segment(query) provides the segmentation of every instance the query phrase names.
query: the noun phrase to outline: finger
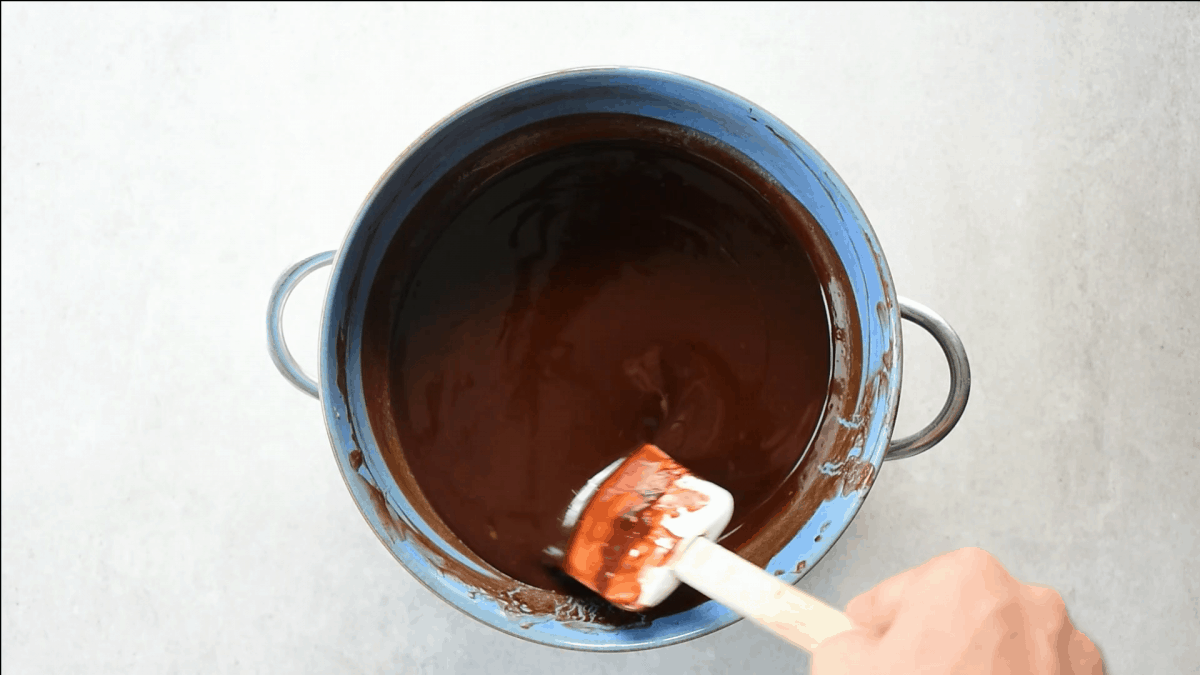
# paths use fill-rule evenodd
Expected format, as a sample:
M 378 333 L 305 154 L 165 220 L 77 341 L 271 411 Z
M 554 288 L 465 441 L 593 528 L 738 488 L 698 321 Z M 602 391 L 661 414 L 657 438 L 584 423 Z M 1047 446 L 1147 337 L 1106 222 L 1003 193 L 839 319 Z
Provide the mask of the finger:
M 1029 639 L 1026 645 L 1033 663 L 1052 664 L 1063 664 L 1067 656 L 1067 645 L 1071 634 L 1074 630 L 1069 623 L 1061 596 L 1054 590 L 1046 587 L 1030 585 L 1021 585 L 1020 590 L 1024 619 L 1029 631 Z
M 1091 640 L 1075 628 L 1070 619 L 1061 595 L 1053 589 L 1047 587 L 1034 585 L 1025 585 L 1023 590 L 1033 603 L 1031 622 L 1035 628 L 1045 631 L 1049 642 L 1057 652 L 1056 656 L 1064 660 L 1067 665 L 1063 672 L 1073 675 L 1103 675 L 1102 657 L 1098 649 Z
M 1032 599 L 1040 603 L 1044 602 L 1048 599 L 1052 598 L 1056 591 L 1050 587 L 1033 584 L 1024 584 L 1024 587 Z
M 895 618 L 896 613 L 903 602 L 905 591 L 920 574 L 922 567 L 915 567 L 885 580 L 875 587 L 850 601 L 844 613 L 857 625 L 867 630 L 873 635 L 878 636 L 885 632 Z
M 1104 671 L 1101 653 L 1094 643 L 1081 632 L 1075 629 L 1067 648 L 1067 656 L 1071 668 L 1068 672 L 1074 675 L 1103 675 Z
M 1058 634 L 1073 630 L 1073 626 L 1070 622 L 1064 601 L 1057 591 L 1048 587 L 1026 584 L 1022 584 L 1021 591 L 1029 605 L 1029 618 L 1032 624 L 1052 637 L 1057 637 Z
M 1055 589 L 1045 586 L 1033 584 L 1022 584 L 1029 597 L 1040 606 L 1058 607 L 1062 606 L 1065 613 L 1065 609 L 1061 596 Z

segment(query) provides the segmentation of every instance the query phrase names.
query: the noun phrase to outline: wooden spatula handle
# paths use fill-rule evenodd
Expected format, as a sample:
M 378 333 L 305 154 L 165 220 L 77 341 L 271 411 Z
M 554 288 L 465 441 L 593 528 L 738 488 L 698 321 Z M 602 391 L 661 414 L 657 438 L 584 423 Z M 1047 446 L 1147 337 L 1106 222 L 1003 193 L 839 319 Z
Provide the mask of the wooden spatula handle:
M 853 625 L 844 614 L 814 597 L 781 581 L 738 555 L 701 536 L 693 541 L 671 567 L 683 582 L 785 640 L 811 653 L 823 641 L 839 633 L 852 629 Z

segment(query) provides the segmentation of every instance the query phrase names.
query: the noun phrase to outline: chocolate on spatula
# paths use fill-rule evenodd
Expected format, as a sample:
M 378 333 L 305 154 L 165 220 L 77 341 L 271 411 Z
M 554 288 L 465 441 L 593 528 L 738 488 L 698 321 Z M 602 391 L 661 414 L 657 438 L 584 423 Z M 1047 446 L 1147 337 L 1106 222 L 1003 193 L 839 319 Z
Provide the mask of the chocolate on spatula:
M 547 548 L 565 572 L 620 607 L 638 612 L 663 601 L 683 582 L 789 642 L 810 652 L 823 640 L 853 627 L 843 613 L 778 579 L 715 542 L 729 522 L 735 504 L 729 493 L 719 486 L 696 477 L 654 445 L 646 444 L 624 459 L 616 461 L 588 481 L 576 495 L 562 521 L 568 536 L 565 545 Z

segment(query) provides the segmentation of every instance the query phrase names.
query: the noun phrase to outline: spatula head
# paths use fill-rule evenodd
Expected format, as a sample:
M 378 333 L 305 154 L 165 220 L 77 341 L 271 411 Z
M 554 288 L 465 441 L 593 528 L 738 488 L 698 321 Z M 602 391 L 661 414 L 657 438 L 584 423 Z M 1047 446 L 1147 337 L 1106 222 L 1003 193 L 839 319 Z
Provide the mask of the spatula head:
M 563 523 L 572 529 L 561 564 L 564 571 L 618 606 L 635 611 L 654 606 L 666 599 L 680 583 L 671 570 L 672 558 L 697 536 L 715 540 L 729 523 L 733 510 L 733 497 L 723 488 L 694 476 L 654 445 L 646 444 L 623 460 L 607 467 L 591 480 L 572 502 Z

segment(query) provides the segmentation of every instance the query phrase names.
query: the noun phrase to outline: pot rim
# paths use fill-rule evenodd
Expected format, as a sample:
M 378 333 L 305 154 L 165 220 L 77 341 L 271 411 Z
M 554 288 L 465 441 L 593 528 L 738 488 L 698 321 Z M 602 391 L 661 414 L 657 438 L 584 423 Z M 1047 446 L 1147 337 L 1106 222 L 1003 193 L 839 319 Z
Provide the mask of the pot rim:
M 588 629 L 562 620 L 529 620 L 506 612 L 499 602 L 479 599 L 469 586 L 438 571 L 432 561 L 447 555 L 483 574 L 494 574 L 448 552 L 404 498 L 381 459 L 362 405 L 361 382 L 356 379 L 357 336 L 347 329 L 349 308 L 338 304 L 357 293 L 355 284 L 369 240 L 368 221 L 379 215 L 385 191 L 419 152 L 467 114 L 538 86 L 624 79 L 622 84 L 656 86 L 668 92 L 662 96 L 688 104 L 688 96 L 746 109 L 745 116 L 773 134 L 775 154 L 790 155 L 793 182 L 782 185 L 807 208 L 828 236 L 837 225 L 858 262 L 870 261 L 878 275 L 859 266 L 860 279 L 851 278 L 853 310 L 861 316 L 862 380 L 878 380 L 868 418 L 845 421 L 866 426 L 859 446 L 850 455 L 873 466 L 874 472 L 859 489 L 823 501 L 791 540 L 771 558 L 768 568 L 790 584 L 798 580 L 831 549 L 860 509 L 886 453 L 898 404 L 901 373 L 900 312 L 889 269 L 872 227 L 846 185 L 818 152 L 780 119 L 734 93 L 698 79 L 662 70 L 632 67 L 594 66 L 551 71 L 489 91 L 446 116 L 408 146 L 382 175 L 363 202 L 334 259 L 322 317 L 319 392 L 331 445 L 345 482 L 363 516 L 390 553 L 426 588 L 465 614 L 515 637 L 550 646 L 588 651 L 631 651 L 677 644 L 709 634 L 735 623 L 741 617 L 711 601 L 690 610 L 656 620 L 648 626 L 613 630 Z M 715 122 L 704 130 L 722 142 L 745 141 L 732 132 L 718 128 Z M 752 152 L 744 153 L 757 161 L 763 158 Z M 840 467 L 821 467 L 821 471 L 838 471 Z

